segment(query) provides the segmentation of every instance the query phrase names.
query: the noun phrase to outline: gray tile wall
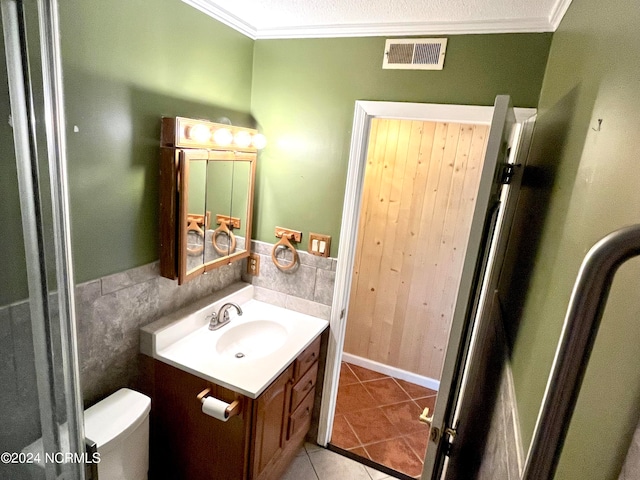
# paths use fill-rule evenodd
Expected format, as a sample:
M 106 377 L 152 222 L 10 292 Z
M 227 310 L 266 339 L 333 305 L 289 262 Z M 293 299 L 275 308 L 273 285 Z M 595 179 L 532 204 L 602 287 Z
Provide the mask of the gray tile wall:
M 243 261 L 216 269 L 181 286 L 177 282 L 160 277 L 157 262 L 77 285 L 75 291 L 77 330 L 81 384 L 85 408 L 125 386 L 139 388 L 140 378 L 139 328 L 165 315 L 242 279 L 254 285 L 257 299 L 329 320 L 335 278 L 336 260 L 299 252 L 301 265 L 286 274 L 277 269 L 271 260 L 272 245 L 256 241 L 253 250 L 261 256 L 260 275 L 256 277 L 245 274 L 247 262 Z M 0 406 L 3 420 L 1 440 L 3 451 L 19 451 L 40 436 L 35 368 L 29 306 L 26 301 L 0 308 Z
M 92 404 L 123 386 L 135 387 L 139 382 L 139 329 L 165 315 L 240 280 L 244 262 L 237 262 L 211 271 L 181 286 L 176 282 L 159 276 L 159 263 L 155 262 L 147 265 L 78 285 L 76 289 L 76 310 L 79 356 L 82 388 L 85 406 Z
M 637 427 L 634 435 L 621 472 L 618 480 L 635 480 L 640 479 L 640 422 Z
M 19 302 L 11 305 L 0 307 L 0 418 L 2 423 L 0 427 L 0 452 L 18 452 L 41 436 L 36 369 L 29 303 Z M 0 463 L 0 477 L 15 480 L 44 478 L 42 470 L 29 465 Z M 62 387 L 61 376 L 57 376 L 56 387 Z M 57 307 L 54 301 L 52 305 L 53 314 L 57 316 Z M 64 411 L 58 411 L 59 418 L 64 421 Z M 62 388 L 57 388 L 56 395 L 63 396 Z M 56 349 L 59 353 L 60 346 L 56 344 Z
M 243 270 L 243 280 L 254 285 L 257 299 L 303 313 L 330 320 L 331 306 L 334 288 L 337 261 L 333 258 L 319 257 L 299 250 L 299 265 L 288 272 L 279 270 L 272 261 L 271 254 L 274 245 L 265 242 L 253 241 L 252 246 L 252 251 L 260 256 L 260 270 L 258 276 L 249 275 Z M 290 252 L 282 249 L 278 249 L 278 262 L 287 265 L 291 258 Z
M 29 309 L 28 303 L 22 302 L 0 308 L 0 410 L 2 421 L 0 440 L 2 451 L 19 452 L 23 447 L 37 439 L 40 435 L 40 422 L 38 405 L 34 356 Z
M 510 362 L 505 358 L 505 367 L 502 374 L 498 394 L 494 408 L 490 429 L 479 473 L 478 480 L 520 480 L 521 461 L 519 457 L 520 443 L 520 435 L 517 429 L 517 413 L 514 393 L 510 375 Z

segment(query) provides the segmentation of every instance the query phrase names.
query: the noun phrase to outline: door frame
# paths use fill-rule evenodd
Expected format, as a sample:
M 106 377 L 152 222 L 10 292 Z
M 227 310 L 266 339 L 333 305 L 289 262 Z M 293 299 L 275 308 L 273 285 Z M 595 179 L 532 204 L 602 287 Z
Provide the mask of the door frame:
M 355 107 L 340 236 L 340 248 L 338 254 L 327 351 L 317 442 L 320 446 L 326 446 L 331 437 L 337 397 L 338 384 L 347 323 L 352 274 L 356 249 L 370 129 L 372 118 L 383 118 L 490 125 L 494 110 L 493 106 L 448 105 L 374 101 L 355 101 Z M 521 124 L 535 116 L 537 110 L 530 108 L 515 108 L 516 123 Z

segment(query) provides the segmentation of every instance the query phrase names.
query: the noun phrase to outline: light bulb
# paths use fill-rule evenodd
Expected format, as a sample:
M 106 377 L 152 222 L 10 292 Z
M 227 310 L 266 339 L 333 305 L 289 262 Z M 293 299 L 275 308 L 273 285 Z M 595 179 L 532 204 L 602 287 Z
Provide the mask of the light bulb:
M 259 150 L 264 148 L 265 147 L 267 142 L 266 137 L 262 134 L 257 133 L 259 134 L 254 135 L 252 139 L 252 143 L 255 148 Z
M 211 132 L 207 126 L 200 124 L 189 126 L 186 133 L 188 138 L 195 141 L 199 143 L 206 143 L 210 141 L 211 137 Z
M 234 138 L 234 142 L 238 147 L 243 148 L 248 148 L 251 143 L 251 136 L 248 131 L 241 130 L 236 133 Z
M 219 128 L 214 134 L 214 140 L 218 145 L 222 146 L 226 146 L 230 145 L 233 140 L 233 136 L 230 130 L 225 128 Z

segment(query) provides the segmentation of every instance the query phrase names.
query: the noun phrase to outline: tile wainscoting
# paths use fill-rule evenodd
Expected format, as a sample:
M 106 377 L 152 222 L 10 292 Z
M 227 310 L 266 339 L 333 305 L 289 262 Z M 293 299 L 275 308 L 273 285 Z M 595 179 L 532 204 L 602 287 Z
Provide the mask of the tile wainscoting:
M 139 329 L 157 319 L 190 303 L 207 296 L 233 283 L 242 280 L 254 285 L 256 298 L 294 310 L 328 319 L 335 275 L 335 260 L 315 257 L 305 252 L 299 252 L 302 265 L 292 273 L 280 272 L 271 261 L 270 255 L 273 246 L 262 242 L 253 242 L 255 252 L 261 255 L 260 276 L 254 277 L 246 274 L 246 260 L 213 270 L 181 286 L 174 281 L 160 277 L 158 262 L 129 270 L 76 286 L 76 309 L 82 387 L 85 404 L 89 405 L 124 386 L 137 386 L 139 351 Z
M 177 282 L 160 276 L 158 261 L 150 264 L 77 285 L 75 298 L 79 357 L 82 390 L 85 407 L 94 403 L 122 387 L 138 388 L 139 362 L 139 329 L 157 319 L 240 280 L 243 262 L 238 262 L 216 269 L 181 286 Z
M 492 415 L 490 429 L 487 437 L 485 449 L 479 473 L 478 480 L 492 480 L 496 479 L 509 480 L 520 480 L 524 460 L 522 442 L 519 427 L 519 423 L 511 372 L 510 362 L 505 358 L 505 363 L 502 374 L 498 392 Z
M 621 472 L 618 480 L 635 480 L 640 478 L 640 422 L 636 429 Z
M 190 303 L 207 296 L 233 283 L 243 280 L 254 285 L 257 299 L 329 320 L 335 278 L 336 260 L 299 252 L 300 265 L 289 273 L 279 271 L 271 261 L 272 244 L 253 241 L 253 251 L 261 256 L 260 276 L 246 275 L 246 260 L 216 269 L 181 286 L 177 282 L 161 277 L 159 273 L 159 263 L 155 262 L 77 285 L 75 289 L 76 320 L 82 393 L 85 408 L 125 386 L 139 389 L 140 371 L 139 329 L 157 319 Z M 27 300 L 0 307 L 0 381 L 3 387 L 0 391 L 0 403 L 4 420 L 2 439 L 7 450 L 16 451 L 40 437 L 39 416 L 33 346 L 29 305 Z M 57 312 L 57 296 L 51 295 L 52 309 Z
M 329 320 L 334 289 L 337 260 L 333 258 L 320 257 L 298 250 L 299 260 L 298 267 L 286 272 L 281 271 L 276 267 L 271 258 L 273 244 L 257 241 L 252 241 L 252 251 L 260 256 L 260 268 L 258 276 L 248 275 L 244 269 L 242 279 L 255 286 L 255 295 L 257 299 L 296 311 Z M 278 257 L 279 261 L 286 262 Z

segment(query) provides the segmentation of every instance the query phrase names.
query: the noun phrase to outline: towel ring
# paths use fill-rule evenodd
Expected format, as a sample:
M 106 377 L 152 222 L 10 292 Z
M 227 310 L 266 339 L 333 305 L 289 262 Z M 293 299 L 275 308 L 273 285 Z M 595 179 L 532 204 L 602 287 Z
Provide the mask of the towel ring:
M 280 239 L 274 246 L 272 250 L 271 257 L 273 262 L 278 269 L 282 271 L 288 271 L 294 268 L 298 263 L 299 258 L 297 251 L 293 246 L 289 240 L 292 235 L 288 235 L 283 233 Z M 280 247 L 291 250 L 293 257 L 291 263 L 287 265 L 282 264 L 278 262 L 276 255 L 276 251 Z
M 212 239 L 212 243 L 214 248 L 217 253 L 223 256 L 227 255 L 235 251 L 236 245 L 236 240 L 235 236 L 232 231 L 228 227 L 227 221 L 221 221 L 219 227 L 213 232 Z M 226 248 L 221 248 L 217 243 L 217 237 L 225 233 L 228 237 L 230 245 Z
M 196 219 L 190 218 L 189 223 L 187 227 L 187 237 L 192 232 L 204 239 L 205 234 L 201 227 Z M 204 248 L 204 240 L 201 245 L 194 247 L 189 247 L 187 242 L 187 249 L 186 247 L 187 254 L 193 256 L 198 255 L 202 253 Z

